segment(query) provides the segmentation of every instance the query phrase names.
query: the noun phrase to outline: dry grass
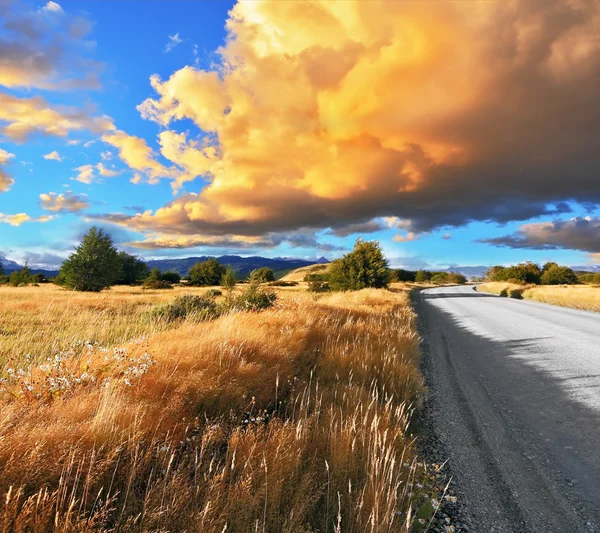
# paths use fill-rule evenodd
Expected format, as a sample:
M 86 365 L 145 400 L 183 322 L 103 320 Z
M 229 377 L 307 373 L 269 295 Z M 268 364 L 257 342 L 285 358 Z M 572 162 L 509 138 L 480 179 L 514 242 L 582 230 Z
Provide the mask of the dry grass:
M 416 466 L 413 440 L 407 432 L 411 411 L 423 388 L 417 367 L 418 341 L 407 293 L 371 290 L 317 297 L 294 291 L 281 291 L 276 308 L 261 312 L 231 313 L 211 322 L 183 322 L 171 327 L 148 322 L 142 317 L 151 305 L 174 297 L 173 291 L 153 293 L 122 289 L 96 295 L 76 295 L 47 288 L 2 289 L 2 350 L 22 354 L 21 341 L 42 354 L 73 339 L 89 338 L 116 345 L 144 334 L 146 340 L 128 343 L 125 362 L 115 363 L 97 348 L 71 355 L 65 366 L 85 369 L 98 378 L 74 384 L 55 396 L 4 395 L 0 401 L 0 500 L 5 504 L 0 513 L 0 532 L 86 531 L 309 532 L 399 532 L 414 530 L 414 511 L 432 507 L 422 491 L 413 491 L 410 483 L 426 483 L 428 474 Z M 127 385 L 123 377 L 148 353 L 154 364 Z M 36 372 L 35 365 L 23 379 Z
M 522 293 L 523 298 L 545 303 L 584 310 L 600 312 L 600 287 L 585 285 L 566 285 L 564 286 L 528 286 Z M 524 289 L 524 287 L 519 285 L 499 282 L 490 282 L 478 286 L 478 291 L 499 294 L 504 289 Z
M 304 281 L 305 276 L 309 274 L 324 274 L 328 272 L 331 267 L 331 263 L 325 264 L 316 264 L 303 267 L 294 270 L 290 272 L 280 279 L 284 281 L 289 281 L 300 282 Z

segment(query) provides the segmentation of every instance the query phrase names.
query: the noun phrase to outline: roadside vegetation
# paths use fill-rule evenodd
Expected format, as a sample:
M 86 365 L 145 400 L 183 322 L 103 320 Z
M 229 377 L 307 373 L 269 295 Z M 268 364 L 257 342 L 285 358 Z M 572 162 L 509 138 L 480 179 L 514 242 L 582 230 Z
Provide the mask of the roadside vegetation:
M 478 291 L 485 292 L 515 299 L 525 299 L 584 310 L 600 311 L 600 289 L 597 284 L 600 279 L 600 274 L 590 273 L 577 273 L 567 267 L 551 262 L 544 264 L 541 268 L 532 262 L 527 262 L 507 267 L 495 266 L 489 269 L 485 277 L 485 282 L 477 287 Z
M 186 531 L 209 532 L 283 531 L 288 532 L 421 532 L 431 525 L 442 501 L 456 499 L 442 491 L 435 481 L 439 467 L 419 463 L 410 426 L 412 412 L 419 404 L 424 385 L 418 369 L 419 341 L 407 290 L 386 290 L 386 261 L 375 242 L 368 245 L 361 264 L 370 272 L 383 272 L 380 278 L 363 277 L 360 289 L 311 294 L 298 285 L 274 286 L 268 271 L 256 272 L 247 283 L 240 283 L 231 272 L 204 264 L 191 284 L 154 272 L 144 277 L 171 285 L 171 290 L 143 285 L 114 287 L 107 291 L 86 290 L 74 271 L 64 271 L 64 286 L 0 287 L 0 499 L 0 531 L 31 532 Z M 339 283 L 357 283 L 354 269 L 341 270 Z M 85 286 L 97 288 L 97 279 Z

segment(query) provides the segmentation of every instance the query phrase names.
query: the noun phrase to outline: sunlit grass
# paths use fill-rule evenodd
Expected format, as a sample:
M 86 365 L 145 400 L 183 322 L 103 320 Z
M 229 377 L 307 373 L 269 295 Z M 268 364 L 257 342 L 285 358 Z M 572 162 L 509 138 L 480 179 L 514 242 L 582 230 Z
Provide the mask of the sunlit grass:
M 67 385 L 54 395 L 21 394 L 15 387 L 0 400 L 0 497 L 6 506 L 0 516 L 0 531 L 187 531 L 386 532 L 412 531 L 418 509 L 420 520 L 430 520 L 431 494 L 425 467 L 416 465 L 414 442 L 407 430 L 412 410 L 418 404 L 423 385 L 417 366 L 419 342 L 407 293 L 376 290 L 318 296 L 295 290 L 279 290 L 275 308 L 260 312 L 233 312 L 213 321 L 148 322 L 144 315 L 154 305 L 171 299 L 181 292 L 203 293 L 205 288 L 145 293 L 137 289 L 118 289 L 96 295 L 67 293 L 51 287 L 3 289 L 1 308 L 11 330 L 3 335 L 3 350 L 25 364 L 23 341 L 36 353 L 47 353 L 73 339 L 96 340 L 103 345 L 119 344 L 123 352 L 97 345 L 63 363 L 72 377 L 84 367 L 88 379 Z M 41 371 L 34 364 L 23 372 L 23 381 Z M 28 340 L 34 327 L 41 330 Z

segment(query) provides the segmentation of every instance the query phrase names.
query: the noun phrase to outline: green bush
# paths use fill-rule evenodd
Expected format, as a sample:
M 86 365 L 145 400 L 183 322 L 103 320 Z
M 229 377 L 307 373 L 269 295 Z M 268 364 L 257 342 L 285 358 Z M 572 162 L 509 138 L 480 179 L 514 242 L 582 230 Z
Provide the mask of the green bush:
M 561 285 L 566 284 L 568 285 L 577 284 L 579 280 L 577 276 L 573 270 L 565 266 L 559 266 L 553 263 L 543 274 L 541 278 L 542 285 Z
M 365 241 L 358 239 L 355 244 L 353 251 L 332 263 L 329 273 L 329 286 L 335 290 L 360 290 L 366 288 L 386 288 L 390 280 L 390 272 L 387 261 L 377 241 Z
M 180 283 L 181 279 L 181 277 L 177 272 L 171 271 L 161 272 L 161 279 L 170 283 L 175 284 Z
M 499 294 L 500 297 L 508 297 L 508 290 L 509 289 L 505 288 L 504 289 L 503 288 Z
M 142 285 L 142 289 L 151 290 L 174 289 L 171 283 L 165 280 L 151 278 L 147 278 Z
M 393 271 L 392 276 L 393 280 L 399 282 L 415 282 L 416 278 L 417 272 L 403 269 L 397 269 Z
M 3 284 L 8 284 L 9 282 L 9 276 L 7 275 L 0 275 L 0 285 Z
M 216 302 L 212 299 L 204 296 L 192 295 L 182 295 L 177 297 L 171 302 L 157 306 L 152 311 L 153 317 L 166 320 L 171 321 L 187 318 L 192 318 L 198 320 L 206 320 L 216 318 L 219 314 Z
M 211 297 L 217 297 L 222 295 L 223 294 L 221 290 L 212 288 L 210 289 L 208 289 L 204 294 L 204 296 Z
M 415 274 L 415 282 L 427 282 L 431 280 L 433 274 L 429 271 L 425 270 L 418 270 Z
M 216 259 L 208 259 L 208 260 L 194 264 L 190 269 L 189 273 L 190 279 L 190 285 L 199 286 L 214 286 L 220 284 L 223 276 L 226 274 L 226 268 L 221 265 Z
M 513 299 L 519 299 L 519 300 L 523 299 L 523 293 L 524 289 L 510 289 L 509 293 L 508 291 L 508 296 Z
M 273 271 L 267 267 L 260 267 L 260 268 L 253 270 L 250 275 L 250 281 L 254 281 L 260 283 L 265 283 L 274 281 L 275 279 Z
M 144 261 L 137 257 L 122 251 L 118 253 L 119 266 L 119 277 L 114 283 L 120 285 L 135 285 L 147 278 L 150 272 L 148 267 Z
M 298 282 L 294 281 L 288 281 L 278 280 L 269 283 L 269 286 L 280 287 L 287 287 L 298 286 L 299 284 Z
M 239 310 L 248 310 L 253 311 L 265 309 L 272 307 L 277 298 L 275 293 L 266 291 L 260 288 L 259 285 L 255 283 L 251 283 L 244 291 L 233 300 L 232 308 Z

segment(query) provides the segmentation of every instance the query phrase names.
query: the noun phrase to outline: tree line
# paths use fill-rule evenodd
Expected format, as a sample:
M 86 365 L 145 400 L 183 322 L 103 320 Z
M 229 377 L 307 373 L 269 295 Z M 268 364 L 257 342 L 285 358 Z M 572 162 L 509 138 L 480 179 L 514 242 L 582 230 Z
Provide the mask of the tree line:
M 572 285 L 582 282 L 576 273 L 569 267 L 560 265 L 555 262 L 547 262 L 542 267 L 529 261 L 505 267 L 500 265 L 493 266 L 488 270 L 485 276 L 485 281 L 506 282 L 521 284 L 552 285 Z

